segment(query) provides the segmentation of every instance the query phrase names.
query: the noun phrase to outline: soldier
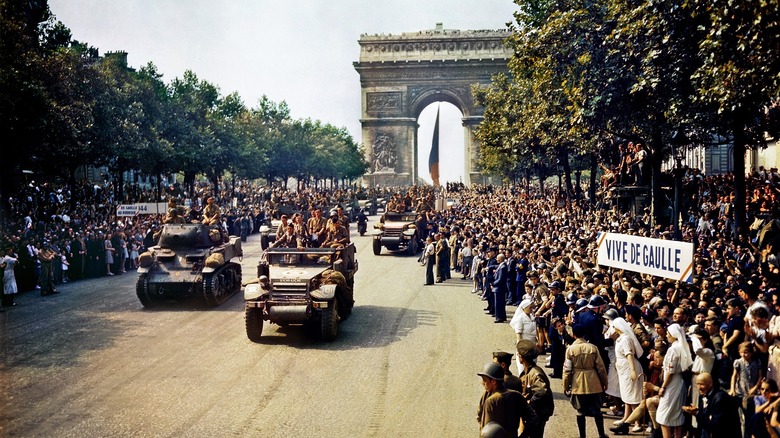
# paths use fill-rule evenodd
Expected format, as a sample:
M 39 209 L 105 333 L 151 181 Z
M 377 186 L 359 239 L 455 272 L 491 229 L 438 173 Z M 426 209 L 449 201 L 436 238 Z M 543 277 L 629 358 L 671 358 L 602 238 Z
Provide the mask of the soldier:
M 328 221 L 323 217 L 321 208 L 317 207 L 313 211 L 312 217 L 309 218 L 306 224 L 310 234 L 310 247 L 319 247 L 326 236 Z
M 518 356 L 523 368 L 523 370 L 519 378 L 521 385 L 520 391 L 539 418 L 539 425 L 535 432 L 529 436 L 533 438 L 540 438 L 544 436 L 544 428 L 548 420 L 554 412 L 554 401 L 549 379 L 542 369 L 536 364 L 535 360 L 539 354 L 533 341 L 525 340 L 519 340 L 516 347 Z
M 483 386 L 485 390 L 481 398 L 477 415 L 477 419 L 481 429 L 491 422 L 495 422 L 504 429 L 508 436 L 517 437 L 520 421 L 523 421 L 524 428 L 522 437 L 531 436 L 536 432 L 539 420 L 535 412 L 519 392 L 505 388 L 504 383 L 504 372 L 499 364 L 492 362 L 485 365 L 482 372 L 477 374 L 482 378 Z
M 605 437 L 601 407 L 603 403 L 604 393 L 608 387 L 607 373 L 604 363 L 597 347 L 586 340 L 585 336 L 588 329 L 584 325 L 576 324 L 571 328 L 576 341 L 566 350 L 566 359 L 564 364 L 563 381 L 564 394 L 571 397 L 571 404 L 577 411 L 576 418 L 580 437 L 585 437 L 586 416 L 594 417 L 599 437 Z
M 202 213 L 203 217 L 203 224 L 212 225 L 218 225 L 220 222 L 220 217 L 221 213 L 219 207 L 215 205 L 215 201 L 213 196 L 209 196 L 207 199 L 207 204 Z
M 163 220 L 163 224 L 183 224 L 186 222 L 184 218 L 179 215 L 178 209 L 174 208 L 170 208 L 167 213 Z
M 39 280 L 41 289 L 41 296 L 45 296 L 59 293 L 54 287 L 54 282 L 53 267 L 52 263 L 55 258 L 59 259 L 58 255 L 53 250 L 49 242 L 45 242 L 42 249 L 37 254 L 41 267 L 40 278 Z
M 337 215 L 332 215 L 330 219 L 330 223 L 328 224 L 327 233 L 325 240 L 322 244 L 322 247 L 338 248 L 342 248 L 350 242 L 349 233 L 345 227 L 340 224 Z
M 349 217 L 348 217 L 344 214 L 344 210 L 342 206 L 338 205 L 340 206 L 337 206 L 337 214 L 339 223 L 348 231 L 349 231 L 350 223 Z
M 500 365 L 504 372 L 504 386 L 508 389 L 515 390 L 522 393 L 523 387 L 520 379 L 511 373 L 510 367 L 513 355 L 507 352 L 499 351 L 493 353 L 493 361 Z

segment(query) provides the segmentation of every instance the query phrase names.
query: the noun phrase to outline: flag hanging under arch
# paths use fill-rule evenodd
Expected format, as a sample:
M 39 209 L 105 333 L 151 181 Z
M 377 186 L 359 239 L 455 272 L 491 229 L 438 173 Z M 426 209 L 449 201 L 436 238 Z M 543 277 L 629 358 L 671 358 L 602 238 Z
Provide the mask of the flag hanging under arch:
M 432 147 L 429 156 L 429 172 L 434 186 L 439 186 L 439 116 L 439 110 L 437 107 L 437 112 L 432 141 Z

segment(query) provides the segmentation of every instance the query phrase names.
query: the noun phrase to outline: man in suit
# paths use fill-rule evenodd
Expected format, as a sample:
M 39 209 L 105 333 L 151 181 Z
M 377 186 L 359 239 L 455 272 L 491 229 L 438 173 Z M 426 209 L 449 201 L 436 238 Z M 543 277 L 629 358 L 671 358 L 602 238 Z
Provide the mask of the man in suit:
M 494 303 L 493 307 L 495 318 L 494 323 L 501 323 L 506 321 L 506 297 L 508 292 L 507 279 L 509 272 L 508 266 L 505 260 L 505 254 L 499 254 L 496 258 L 497 266 L 493 277 L 492 288 Z
M 700 393 L 699 406 L 683 406 L 683 411 L 696 417 L 701 433 L 701 438 L 737 437 L 741 436 L 740 422 L 736 400 L 714 384 L 710 373 L 703 372 L 696 376 L 695 381 Z

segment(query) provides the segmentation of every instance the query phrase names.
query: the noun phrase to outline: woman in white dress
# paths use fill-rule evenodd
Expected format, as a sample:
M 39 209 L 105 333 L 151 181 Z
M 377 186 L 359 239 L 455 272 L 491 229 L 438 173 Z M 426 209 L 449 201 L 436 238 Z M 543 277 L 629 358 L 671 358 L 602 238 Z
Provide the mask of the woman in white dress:
M 679 324 L 672 324 L 667 329 L 667 340 L 671 344 L 663 360 L 663 381 L 659 393 L 660 399 L 656 414 L 656 420 L 661 426 L 664 438 L 681 438 L 684 419 L 684 414 L 682 410 L 686 396 L 686 387 L 681 374 L 692 366 L 692 359 L 684 330 Z
M 612 321 L 611 326 L 618 335 L 615 344 L 616 369 L 618 374 L 620 390 L 620 396 L 625 406 L 623 419 L 611 429 L 617 433 L 628 433 L 628 419 L 630 415 L 643 399 L 643 379 L 639 378 L 642 373 L 642 367 L 637 358 L 643 354 L 642 346 L 636 337 L 631 326 L 625 319 L 618 317 Z
M 531 341 L 537 343 L 536 324 L 530 315 L 533 312 L 532 299 L 524 299 L 517 308 L 510 322 L 510 326 L 514 329 L 516 336 L 516 341 L 525 340 Z M 522 374 L 524 369 L 522 363 L 517 359 L 518 375 Z
M 3 290 L 2 305 L 8 307 L 17 305 L 14 302 L 14 296 L 18 291 L 18 289 L 14 273 L 14 265 L 18 262 L 18 258 L 14 253 L 12 248 L 8 248 L 5 256 L 0 259 L 0 265 L 3 269 Z
M 619 415 L 620 401 L 621 400 L 619 379 L 616 367 L 615 348 L 614 342 L 608 342 L 606 349 L 610 363 L 607 369 L 608 383 L 608 387 L 605 392 L 609 397 L 610 406 L 607 412 L 614 416 Z M 616 339 L 617 335 L 611 323 L 614 319 L 620 317 L 616 309 L 608 309 L 603 315 L 610 325 L 604 335 L 605 338 Z M 619 420 L 614 424 L 619 424 L 623 420 Z

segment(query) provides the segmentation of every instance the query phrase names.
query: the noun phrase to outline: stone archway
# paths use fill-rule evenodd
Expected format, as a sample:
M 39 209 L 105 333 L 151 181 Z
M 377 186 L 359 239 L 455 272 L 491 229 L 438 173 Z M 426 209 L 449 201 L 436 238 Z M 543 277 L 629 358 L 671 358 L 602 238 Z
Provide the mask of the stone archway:
M 366 185 L 394 186 L 415 184 L 417 180 L 417 118 L 425 107 L 434 102 L 445 101 L 457 107 L 463 115 L 465 150 L 464 183 L 484 182 L 477 166 L 478 146 L 472 131 L 482 120 L 482 109 L 475 105 L 471 92 L 472 84 L 489 84 L 493 74 L 508 71 L 507 63 L 512 54 L 502 43 L 510 32 L 503 30 L 460 31 L 443 29 L 438 23 L 436 29 L 395 35 L 362 35 L 360 39 L 360 60 L 353 64 L 361 79 L 362 116 L 361 120 L 363 144 L 371 168 L 364 178 Z

